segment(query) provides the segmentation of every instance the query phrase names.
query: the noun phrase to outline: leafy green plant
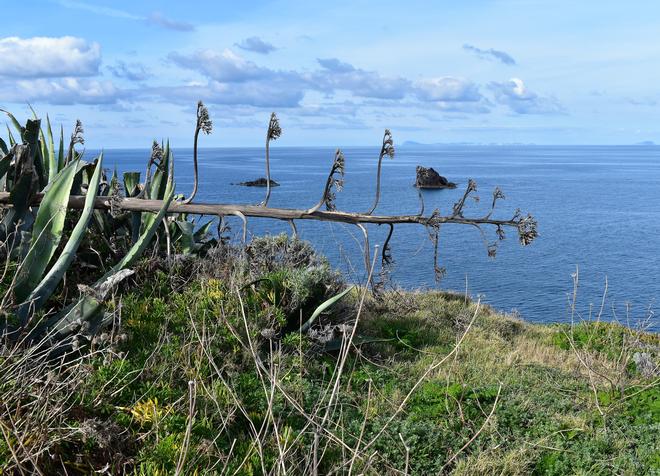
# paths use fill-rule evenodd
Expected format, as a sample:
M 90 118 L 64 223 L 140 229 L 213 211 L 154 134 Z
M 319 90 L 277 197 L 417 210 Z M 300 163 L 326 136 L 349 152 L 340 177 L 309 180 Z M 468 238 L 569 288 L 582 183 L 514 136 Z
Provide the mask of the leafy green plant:
M 100 307 L 107 295 L 119 282 L 130 274 L 128 270 L 148 247 L 162 223 L 173 196 L 174 186 L 172 172 L 173 156 L 168 144 L 160 157 L 151 182 L 144 185 L 139 184 L 139 173 L 125 174 L 125 184 L 128 196 L 136 196 L 140 188 L 149 187 L 151 196 L 163 201 L 159 213 L 133 213 L 129 222 L 120 211 L 113 209 L 114 199 L 119 193 L 114 175 L 108 186 L 103 169 L 103 154 L 93 163 L 84 162 L 74 146 L 84 142 L 82 125 L 77 121 L 65 156 L 63 133 L 56 153 L 50 121 L 45 135 L 42 129 L 38 118 L 28 120 L 24 128 L 14 116 L 7 112 L 21 142 L 17 142 L 10 131 L 10 150 L 3 141 L 1 145 L 0 176 L 10 194 L 11 207 L 3 216 L 0 234 L 6 245 L 4 250 L 19 261 L 10 291 L 16 320 L 8 319 L 0 331 L 14 338 L 19 338 L 31 323 L 31 318 L 39 312 L 54 293 L 73 263 L 79 248 L 85 239 L 93 216 L 106 242 L 116 241 L 117 234 L 133 237 L 131 246 L 122 253 L 122 258 L 90 286 L 86 287 L 80 298 L 29 331 L 32 338 L 40 338 L 51 330 L 58 339 L 71 332 L 71 323 L 91 322 L 99 313 Z M 84 192 L 85 198 L 80 215 L 72 230 L 65 230 L 70 196 Z M 96 197 L 104 195 L 110 197 L 111 206 L 109 211 L 94 210 Z M 42 194 L 38 206 L 34 207 L 38 192 Z M 103 322 L 97 322 L 92 328 L 98 328 Z M 65 234 L 68 240 L 61 244 Z M 58 257 L 52 262 L 58 250 Z

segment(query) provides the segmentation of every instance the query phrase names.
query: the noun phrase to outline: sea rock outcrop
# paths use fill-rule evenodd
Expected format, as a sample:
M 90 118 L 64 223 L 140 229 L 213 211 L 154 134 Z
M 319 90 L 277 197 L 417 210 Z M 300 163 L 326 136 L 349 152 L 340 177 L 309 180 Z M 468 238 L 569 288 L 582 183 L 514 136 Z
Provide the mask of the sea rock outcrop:
M 251 187 L 266 187 L 268 183 L 267 179 L 262 177 L 255 180 L 237 183 L 236 185 L 246 186 Z M 281 185 L 275 181 L 271 179 L 270 180 L 270 187 L 274 187 Z
M 416 177 L 415 186 L 422 189 L 429 188 L 456 188 L 456 184 L 447 180 L 447 179 L 432 168 L 428 168 L 421 166 L 417 166 L 416 171 Z

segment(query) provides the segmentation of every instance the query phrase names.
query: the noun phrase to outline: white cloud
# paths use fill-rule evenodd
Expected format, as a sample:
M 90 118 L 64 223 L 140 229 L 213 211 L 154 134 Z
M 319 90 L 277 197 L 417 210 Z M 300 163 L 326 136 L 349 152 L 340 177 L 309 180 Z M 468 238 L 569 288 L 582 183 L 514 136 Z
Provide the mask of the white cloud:
M 554 97 L 543 97 L 528 89 L 522 80 L 518 78 L 512 78 L 508 81 L 504 82 L 492 82 L 488 85 L 494 95 L 496 101 L 501 104 L 508 106 L 511 110 L 519 114 L 561 114 L 565 112 L 563 107 Z
M 147 22 L 154 25 L 170 30 L 185 32 L 194 31 L 195 29 L 194 25 L 187 22 L 173 20 L 165 16 L 159 12 L 152 12 L 146 19 Z
M 153 76 L 145 66 L 139 62 L 129 63 L 122 61 L 117 61 L 114 66 L 108 66 L 108 70 L 116 77 L 138 82 L 146 80 Z
M 310 79 L 311 88 L 322 91 L 331 92 L 335 90 L 345 90 L 357 96 L 380 99 L 402 99 L 409 93 L 411 84 L 408 79 L 397 77 L 384 77 L 376 72 L 359 69 L 348 63 L 343 62 L 335 58 L 322 59 L 318 58 L 318 63 L 322 66 L 323 70 L 316 73 Z
M 332 72 L 339 73 L 343 73 L 352 72 L 356 70 L 354 66 L 348 63 L 343 62 L 336 58 L 327 58 L 325 59 L 321 58 L 317 58 L 317 62 L 325 69 Z
M 67 78 L 43 79 L 24 79 L 0 84 L 0 94 L 7 102 L 38 102 L 59 105 L 82 104 L 90 104 L 94 105 L 115 103 L 120 98 L 126 94 L 120 90 L 110 81 L 102 81 L 84 78 Z
M 0 39 L 0 76 L 15 78 L 40 78 L 70 76 L 90 76 L 98 74 L 99 67 L 101 62 L 101 52 L 99 44 L 94 42 L 88 42 L 84 39 L 68 36 L 62 37 L 36 37 L 23 39 L 16 37 L 11 37 Z
M 256 36 L 255 36 L 244 39 L 239 43 L 234 44 L 238 47 L 244 50 L 254 52 L 261 54 L 268 54 L 278 49 L 272 44 L 267 42 Z
M 194 104 L 197 100 L 201 100 L 208 104 L 262 107 L 266 108 L 285 107 L 297 107 L 304 96 L 303 90 L 294 88 L 287 84 L 279 81 L 251 81 L 240 83 L 224 83 L 212 80 L 205 84 L 193 83 L 183 86 L 161 87 L 141 90 L 137 93 L 140 97 L 157 101 L 174 102 L 185 104 Z
M 462 48 L 475 54 L 476 54 L 480 59 L 495 60 L 507 65 L 512 66 L 517 64 L 514 58 L 506 52 L 490 48 L 485 50 L 474 46 L 469 44 L 464 44 Z
M 208 49 L 206 50 L 200 50 L 192 54 L 187 55 L 174 52 L 169 54 L 168 57 L 174 63 L 181 67 L 197 71 L 206 76 L 214 80 L 224 82 L 241 82 L 249 80 L 262 79 L 269 76 L 272 76 L 275 72 L 267 68 L 263 68 L 250 61 L 246 60 L 239 56 L 229 49 L 225 49 L 222 53 Z
M 439 77 L 419 80 L 415 84 L 415 94 L 420 100 L 433 102 L 437 101 L 450 102 L 473 102 L 481 100 L 482 96 L 478 89 L 477 85 L 471 81 L 465 79 L 452 77 Z

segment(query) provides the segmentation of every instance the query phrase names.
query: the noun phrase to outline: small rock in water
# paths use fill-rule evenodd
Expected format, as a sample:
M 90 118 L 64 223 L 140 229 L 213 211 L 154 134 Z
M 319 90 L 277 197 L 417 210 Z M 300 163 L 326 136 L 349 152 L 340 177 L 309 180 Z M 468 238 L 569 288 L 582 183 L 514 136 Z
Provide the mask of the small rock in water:
M 456 188 L 456 184 L 447 180 L 447 179 L 432 168 L 428 168 L 420 166 L 417 166 L 416 171 L 416 179 L 415 186 L 418 188 Z
M 251 181 L 242 182 L 235 185 L 247 186 L 252 187 L 266 187 L 269 181 L 265 178 L 258 178 L 258 179 Z M 279 186 L 279 183 L 271 179 L 270 180 L 270 186 L 272 187 Z

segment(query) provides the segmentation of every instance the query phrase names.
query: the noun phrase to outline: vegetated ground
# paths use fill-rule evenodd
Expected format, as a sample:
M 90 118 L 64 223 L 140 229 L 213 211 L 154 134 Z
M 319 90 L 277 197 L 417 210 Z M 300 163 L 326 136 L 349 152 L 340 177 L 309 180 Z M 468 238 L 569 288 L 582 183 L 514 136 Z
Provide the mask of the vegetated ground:
M 257 239 L 245 249 L 222 247 L 211 251 L 205 258 L 143 261 L 131 284 L 121 288 L 106 308 L 116 322 L 108 332 L 89 341 L 80 338 L 76 355 L 53 366 L 31 350 L 4 348 L 0 357 L 0 428 L 0 474 L 33 474 L 37 468 L 44 474 L 239 474 L 313 474 L 315 466 L 319 474 L 604 474 L 660 474 L 660 390 L 658 378 L 659 335 L 637 332 L 615 324 L 583 323 L 576 326 L 532 325 L 456 295 L 439 292 L 406 292 L 391 290 L 374 297 L 358 288 L 327 309 L 307 334 L 298 330 L 320 304 L 344 288 L 341 278 L 304 243 L 280 237 Z

